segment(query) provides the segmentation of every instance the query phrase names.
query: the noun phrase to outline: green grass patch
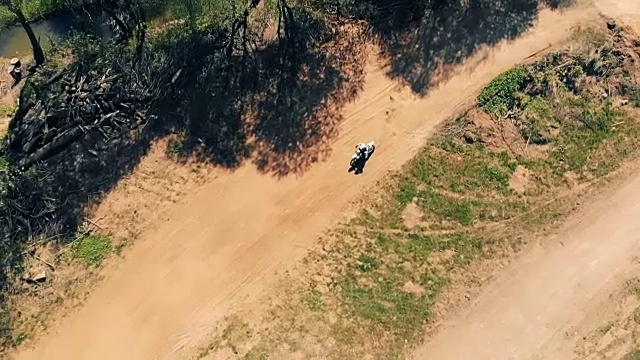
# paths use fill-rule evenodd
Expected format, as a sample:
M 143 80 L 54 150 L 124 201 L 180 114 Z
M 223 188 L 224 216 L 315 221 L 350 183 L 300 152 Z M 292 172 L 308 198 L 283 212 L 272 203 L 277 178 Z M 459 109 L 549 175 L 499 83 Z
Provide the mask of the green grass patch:
M 627 288 L 628 288 L 630 293 L 634 295 L 640 299 L 640 279 L 631 279 L 633 280 L 629 280 L 627 284 Z
M 341 306 L 347 310 L 360 326 L 366 326 L 372 333 L 385 334 L 392 333 L 398 343 L 414 340 L 421 335 L 421 330 L 428 320 L 434 300 L 448 282 L 445 271 L 454 267 L 463 265 L 475 258 L 481 257 L 486 240 L 461 233 L 431 236 L 419 232 L 397 233 L 392 234 L 382 231 L 371 231 L 364 236 L 373 240 L 365 245 L 354 248 L 346 244 L 335 249 L 328 257 L 329 263 L 339 255 L 351 254 L 341 261 L 345 270 L 335 281 L 340 291 L 339 295 Z M 435 260 L 437 256 L 447 252 L 453 255 L 443 260 Z
M 522 66 L 518 66 L 500 75 L 490 82 L 490 84 L 482 90 L 477 99 L 477 102 L 480 107 L 492 115 L 499 116 L 504 116 L 516 103 L 517 99 L 516 94 L 521 91 L 530 75 L 527 69 Z
M 447 221 L 466 227 L 480 222 L 504 220 L 523 210 L 525 205 L 521 200 L 513 197 L 513 193 L 509 186 L 509 178 L 519 164 L 519 160 L 505 152 L 499 153 L 491 152 L 480 145 L 468 145 L 458 139 L 442 137 L 437 139 L 423 150 L 408 166 L 408 171 L 399 179 L 391 200 L 384 203 L 381 208 L 383 224 L 390 224 L 397 228 L 401 228 L 401 213 L 405 206 L 414 201 L 426 215 L 440 223 Z
M 597 151 L 601 144 L 612 137 L 615 133 L 614 125 L 619 121 L 623 121 L 624 113 L 613 109 L 610 103 L 605 103 L 602 107 L 593 109 L 589 107 L 592 105 L 587 100 L 583 100 L 577 105 L 583 110 L 577 115 L 579 122 L 565 122 L 562 127 L 562 131 L 563 135 L 557 140 L 553 155 L 555 161 L 559 162 L 564 169 L 580 173 L 584 170 L 594 152 Z
M 100 235 L 80 235 L 72 244 L 73 253 L 76 257 L 84 262 L 89 267 L 99 267 L 113 249 L 111 241 L 108 237 Z
M 174 139 L 170 141 L 167 147 L 166 152 L 170 157 L 175 158 L 183 158 L 188 155 L 191 150 L 184 138 L 177 138 L 179 139 Z
M 238 354 L 238 346 L 248 339 L 252 336 L 252 331 L 248 324 L 239 319 L 237 316 L 233 316 L 226 320 L 228 321 L 221 334 L 217 336 L 206 347 L 201 349 L 197 357 L 199 360 L 207 357 L 212 353 L 219 349 L 226 348 L 230 349 L 234 354 Z M 244 356 L 245 359 L 262 359 L 262 352 L 258 347 Z
M 625 73 L 625 80 L 622 84 L 622 90 L 623 94 L 627 97 L 631 105 L 637 108 L 640 108 L 640 87 L 635 83 L 632 75 Z
M 635 349 L 624 356 L 622 360 L 640 360 L 640 349 Z
M 12 116 L 16 109 L 16 105 L 9 104 L 5 103 L 0 103 L 0 118 L 3 117 L 8 117 Z
M 363 280 L 357 273 L 350 271 L 343 277 L 339 283 L 342 293 L 343 301 L 348 305 L 355 316 L 370 321 L 372 328 L 380 327 L 384 330 L 393 331 L 405 339 L 412 338 L 416 328 L 421 326 L 429 316 L 431 305 L 434 297 L 445 283 L 442 278 L 425 274 L 419 277 L 418 282 L 429 285 L 429 292 L 424 294 L 412 294 L 401 290 L 407 275 L 398 269 L 389 269 L 395 271 L 382 273 L 375 272 L 370 284 L 362 284 Z

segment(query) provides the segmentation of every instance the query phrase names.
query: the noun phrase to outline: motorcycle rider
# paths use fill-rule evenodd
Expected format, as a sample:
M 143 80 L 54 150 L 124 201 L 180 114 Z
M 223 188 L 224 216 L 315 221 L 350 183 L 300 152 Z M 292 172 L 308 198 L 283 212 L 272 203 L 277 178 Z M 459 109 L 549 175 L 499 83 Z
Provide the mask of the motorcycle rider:
M 349 171 L 355 171 L 355 174 L 359 174 L 363 172 L 364 164 L 368 159 L 371 155 L 375 149 L 373 141 L 369 143 L 360 143 L 354 146 L 356 150 L 351 159 Z
M 355 146 L 355 147 L 358 153 L 362 158 L 366 158 L 368 154 L 369 150 L 369 148 L 366 143 L 361 143 Z

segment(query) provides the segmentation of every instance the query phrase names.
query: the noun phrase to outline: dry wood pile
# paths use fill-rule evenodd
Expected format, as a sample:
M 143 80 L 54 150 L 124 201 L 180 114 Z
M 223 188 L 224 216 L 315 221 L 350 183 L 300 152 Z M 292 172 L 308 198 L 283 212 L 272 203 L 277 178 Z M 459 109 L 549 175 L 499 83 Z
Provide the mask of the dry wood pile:
M 28 168 L 38 162 L 56 155 L 91 131 L 99 131 L 107 142 L 116 138 L 122 134 L 142 125 L 148 120 L 147 113 L 153 101 L 160 98 L 161 84 L 145 71 L 134 71 L 136 64 L 132 63 L 134 59 L 126 60 L 121 59 L 108 66 L 94 64 L 89 67 L 79 64 L 48 76 L 45 80 L 32 85 L 35 96 L 30 96 L 28 90 L 21 95 L 19 107 L 9 124 L 9 135 L 6 146 L 9 152 L 21 168 Z

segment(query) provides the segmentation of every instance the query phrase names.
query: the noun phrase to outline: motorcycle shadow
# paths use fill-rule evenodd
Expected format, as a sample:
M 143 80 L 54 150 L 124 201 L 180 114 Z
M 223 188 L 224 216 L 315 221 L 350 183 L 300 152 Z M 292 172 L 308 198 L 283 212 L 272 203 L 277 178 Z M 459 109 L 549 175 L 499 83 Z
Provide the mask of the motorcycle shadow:
M 355 176 L 356 175 L 362 174 L 367 163 L 373 155 L 375 151 L 375 147 L 369 155 L 365 158 L 360 159 L 350 166 L 348 170 L 349 173 L 353 172 Z

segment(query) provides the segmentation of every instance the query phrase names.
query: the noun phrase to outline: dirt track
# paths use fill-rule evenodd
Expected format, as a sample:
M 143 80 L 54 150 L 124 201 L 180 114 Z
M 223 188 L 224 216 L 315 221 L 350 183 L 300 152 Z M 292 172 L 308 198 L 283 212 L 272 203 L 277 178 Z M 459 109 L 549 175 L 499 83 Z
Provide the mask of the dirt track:
M 636 175 L 612 196 L 596 204 L 585 214 L 579 217 L 554 238 L 554 246 L 529 255 L 506 271 L 503 276 L 485 290 L 475 304 L 447 324 L 444 330 L 414 354 L 414 359 L 553 359 L 564 360 L 573 358 L 573 351 L 578 338 L 600 323 L 590 324 L 588 318 L 626 280 L 638 270 L 636 256 L 640 248 L 640 224 L 636 221 L 640 206 L 640 176 Z
M 465 107 L 479 89 L 499 73 L 566 38 L 572 25 L 596 15 L 596 10 L 588 6 L 577 6 L 564 13 L 542 12 L 535 28 L 518 40 L 481 52 L 471 59 L 448 81 L 421 100 L 397 89 L 397 85 L 373 66 L 367 77 L 367 83 L 358 100 L 347 108 L 344 121 L 330 158 L 299 177 L 280 180 L 259 173 L 249 165 L 232 173 L 221 173 L 173 213 L 168 222 L 160 225 L 157 231 L 146 234 L 128 253 L 125 260 L 90 297 L 83 308 L 64 322 L 32 350 L 18 355 L 22 359 L 183 359 L 206 340 L 217 323 L 231 310 L 255 301 L 276 277 L 276 272 L 286 268 L 303 255 L 322 231 L 345 216 L 350 202 L 365 188 L 412 157 L 439 123 Z M 356 177 L 346 172 L 346 165 L 354 143 L 368 139 L 376 140 L 378 147 L 363 176 Z M 626 255 L 626 248 L 621 246 L 608 256 Z M 623 214 L 634 215 L 634 206 L 619 209 Z M 457 348 L 459 344 L 445 341 L 443 349 Z M 631 201 L 624 191 L 620 196 Z M 530 285 L 544 287 L 544 282 Z M 557 258 L 564 265 L 567 259 Z

